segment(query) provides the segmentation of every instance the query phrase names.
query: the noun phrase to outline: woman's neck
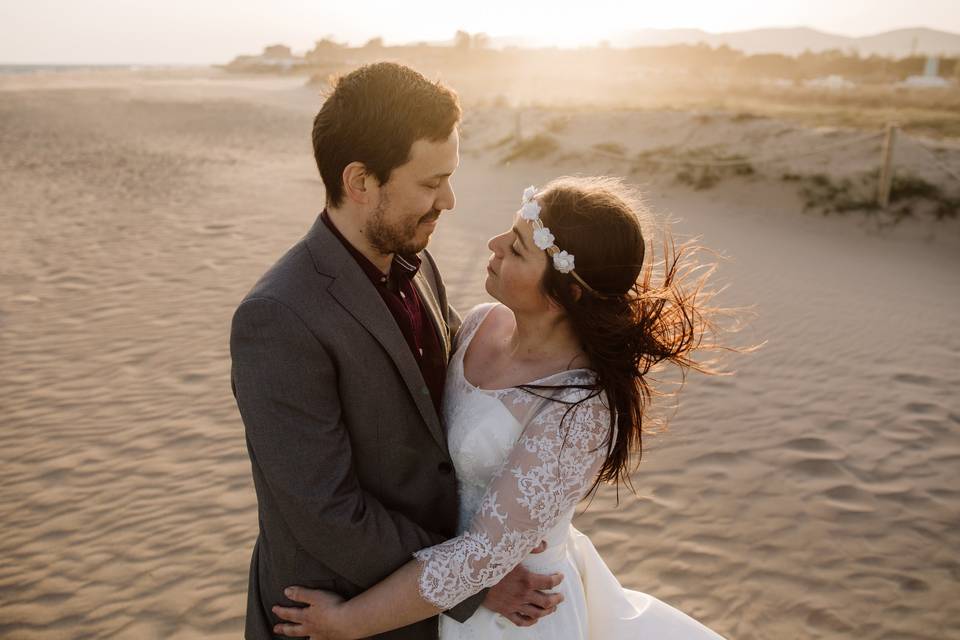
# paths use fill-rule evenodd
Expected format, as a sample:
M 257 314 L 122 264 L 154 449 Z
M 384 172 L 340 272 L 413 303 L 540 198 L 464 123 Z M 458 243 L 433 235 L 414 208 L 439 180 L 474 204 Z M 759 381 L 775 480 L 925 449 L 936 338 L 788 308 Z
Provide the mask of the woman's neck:
M 566 317 L 558 314 L 542 313 L 528 314 L 514 313 L 515 325 L 508 341 L 508 348 L 511 359 L 528 362 L 537 362 L 547 360 L 563 361 L 569 363 L 582 358 L 585 365 L 586 358 L 570 323 Z

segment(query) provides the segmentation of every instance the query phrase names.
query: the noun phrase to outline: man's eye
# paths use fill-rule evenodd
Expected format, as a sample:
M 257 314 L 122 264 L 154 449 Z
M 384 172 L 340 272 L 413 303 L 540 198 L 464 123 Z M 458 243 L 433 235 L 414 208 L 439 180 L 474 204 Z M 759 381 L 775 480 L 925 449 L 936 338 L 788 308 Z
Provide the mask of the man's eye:
M 435 190 L 439 188 L 440 184 L 438 183 L 436 184 L 430 184 L 424 185 L 428 188 L 433 189 Z

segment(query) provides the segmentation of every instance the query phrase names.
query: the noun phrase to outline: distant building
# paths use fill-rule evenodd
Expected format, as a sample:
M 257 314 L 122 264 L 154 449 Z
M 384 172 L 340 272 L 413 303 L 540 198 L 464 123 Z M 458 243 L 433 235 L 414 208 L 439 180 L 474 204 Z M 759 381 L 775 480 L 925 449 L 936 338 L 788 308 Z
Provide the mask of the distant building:
M 835 90 L 855 88 L 856 84 L 839 75 L 833 74 L 827 76 L 804 81 L 805 86 L 830 89 Z
M 950 86 L 950 82 L 939 75 L 939 62 L 938 58 L 934 56 L 927 57 L 923 74 L 910 76 L 900 84 L 900 86 L 920 88 L 941 88 Z
M 284 45 L 277 45 L 266 46 L 263 53 L 258 56 L 238 56 L 229 64 L 228 68 L 244 71 L 255 71 L 274 70 L 287 71 L 304 64 L 305 60 L 301 57 L 294 56 L 290 48 Z
M 344 51 L 350 51 L 345 44 L 339 43 L 330 38 L 325 38 L 315 42 L 314 48 L 305 53 L 305 61 L 310 64 L 321 64 L 327 62 L 332 59 L 337 59 L 343 56 Z
M 261 58 L 281 59 L 292 59 L 294 57 L 290 48 L 284 45 L 273 45 L 265 47 Z

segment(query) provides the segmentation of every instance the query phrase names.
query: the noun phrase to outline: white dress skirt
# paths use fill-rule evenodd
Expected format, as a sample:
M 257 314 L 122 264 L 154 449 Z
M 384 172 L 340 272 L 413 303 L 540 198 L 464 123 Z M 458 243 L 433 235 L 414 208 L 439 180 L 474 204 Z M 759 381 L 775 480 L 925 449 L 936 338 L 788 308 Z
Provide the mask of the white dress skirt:
M 518 627 L 504 617 L 481 606 L 465 623 L 459 623 L 446 616 L 440 618 L 440 640 L 514 639 L 601 640 L 724 640 L 721 636 L 681 611 L 648 594 L 623 588 L 598 553 L 589 538 L 571 525 L 563 558 L 522 562 L 530 570 L 540 573 L 562 572 L 565 580 L 553 591 L 564 594 L 564 600 L 554 613 L 541 619 L 532 627 Z

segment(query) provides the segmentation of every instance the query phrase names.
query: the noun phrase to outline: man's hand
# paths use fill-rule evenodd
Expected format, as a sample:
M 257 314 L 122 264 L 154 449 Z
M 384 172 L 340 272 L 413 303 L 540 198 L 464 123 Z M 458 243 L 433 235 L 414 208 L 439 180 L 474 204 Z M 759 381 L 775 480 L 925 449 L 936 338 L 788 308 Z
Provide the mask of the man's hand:
M 563 601 L 563 595 L 558 593 L 543 593 L 544 590 L 553 589 L 563 581 L 563 574 L 542 575 L 533 573 L 521 565 L 518 565 L 496 585 L 490 588 L 483 603 L 485 607 L 505 617 L 518 626 L 524 627 L 536 624 L 540 618 L 553 613 L 559 603 Z M 542 552 L 546 547 L 546 543 L 542 542 L 532 553 Z
M 273 633 L 293 637 L 307 637 L 311 640 L 338 640 L 352 637 L 339 621 L 337 614 L 344 602 L 344 598 L 335 593 L 296 586 L 285 588 L 285 593 L 290 600 L 309 605 L 303 608 L 272 606 L 272 612 L 283 621 L 273 627 Z

